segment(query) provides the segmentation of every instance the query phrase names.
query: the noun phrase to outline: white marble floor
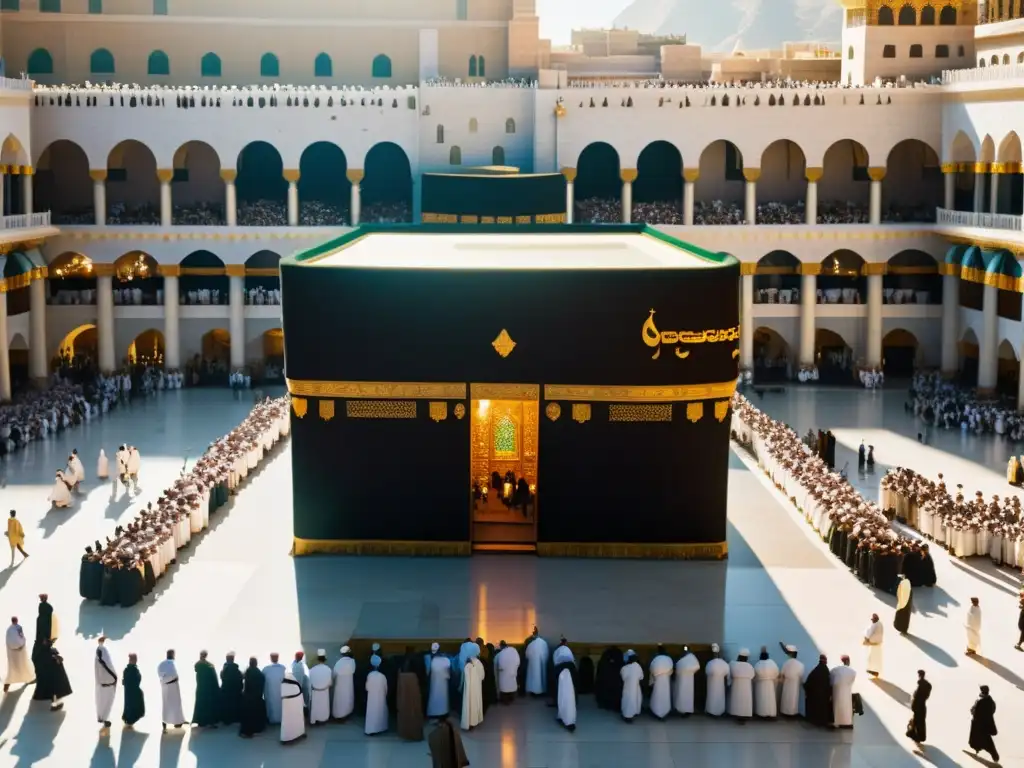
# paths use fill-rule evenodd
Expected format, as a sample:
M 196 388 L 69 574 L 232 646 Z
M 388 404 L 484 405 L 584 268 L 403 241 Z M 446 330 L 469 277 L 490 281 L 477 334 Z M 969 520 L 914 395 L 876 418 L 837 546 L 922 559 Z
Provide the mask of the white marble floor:
M 495 556 L 456 560 L 289 558 L 291 523 L 290 457 L 287 446 L 255 476 L 152 597 L 130 610 L 81 603 L 76 590 L 81 549 L 166 486 L 183 460 L 243 418 L 249 403 L 225 391 L 172 392 L 21 454 L 8 464 L 0 508 L 16 507 L 26 526 L 31 559 L 14 569 L 0 570 L 0 615 L 18 614 L 32 636 L 37 592 L 48 591 L 65 629 L 60 644 L 76 691 L 61 714 L 52 715 L 27 692 L 11 691 L 0 703 L 0 766 L 61 766 L 334 766 L 401 768 L 430 765 L 425 743 L 402 743 L 392 736 L 367 739 L 356 724 L 319 729 L 297 747 L 281 748 L 272 733 L 248 742 L 232 730 L 160 735 L 155 668 L 167 647 L 177 648 L 188 715 L 192 699 L 191 664 L 204 647 L 218 664 L 228 649 L 242 657 L 326 646 L 334 660 L 339 644 L 351 635 L 430 638 L 480 634 L 490 640 L 521 639 L 535 621 L 545 634 L 598 642 L 721 641 L 730 655 L 740 646 L 777 648 L 778 640 L 797 643 L 806 662 L 822 651 L 835 661 L 846 652 L 862 665 L 861 634 L 871 612 L 878 611 L 891 630 L 892 598 L 877 595 L 846 572 L 772 488 L 738 456 L 731 456 L 728 563 L 552 560 Z M 584 702 L 578 731 L 568 735 L 541 702 L 523 701 L 495 712 L 465 740 L 473 765 L 491 768 L 625 768 L 726 765 L 772 768 L 978 765 L 965 752 L 970 707 L 980 683 L 990 684 L 997 703 L 1003 766 L 1024 766 L 1024 735 L 1012 727 L 1024 683 L 1024 655 L 1014 651 L 1018 575 L 973 563 L 952 563 L 939 553 L 939 588 L 919 591 L 909 639 L 889 633 L 883 683 L 857 682 L 868 710 L 853 733 L 828 733 L 789 723 L 738 725 L 699 718 L 661 723 L 644 719 L 630 726 Z M 801 428 L 832 425 L 844 444 L 855 450 L 863 430 L 870 430 L 880 463 L 893 456 L 920 469 L 956 466 L 968 487 L 996 481 L 986 462 L 1001 466 L 1006 447 L 991 440 L 938 436 L 929 449 L 903 443 L 901 436 L 917 434 L 898 393 L 829 392 L 769 395 L 760 405 Z M 50 477 L 73 446 L 85 457 L 88 474 L 100 445 L 110 451 L 120 441 L 135 442 L 142 452 L 144 492 L 129 504 L 90 480 L 85 498 L 70 512 L 47 512 L 45 498 Z M 92 700 L 91 648 L 102 631 L 120 668 L 130 652 L 138 652 L 150 712 L 136 731 L 98 735 Z M 918 667 L 927 670 L 934 687 L 929 716 L 929 746 L 917 757 L 903 734 L 909 714 L 906 706 Z M 980 597 L 985 612 L 984 661 L 963 657 L 963 615 L 971 595 Z

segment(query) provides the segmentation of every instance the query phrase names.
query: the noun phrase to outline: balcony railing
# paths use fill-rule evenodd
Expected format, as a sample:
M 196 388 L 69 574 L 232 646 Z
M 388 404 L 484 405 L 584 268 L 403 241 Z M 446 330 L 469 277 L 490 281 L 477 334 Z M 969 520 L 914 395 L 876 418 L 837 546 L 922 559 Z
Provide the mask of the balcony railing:
M 50 211 L 28 214 L 20 214 L 4 216 L 0 219 L 3 230 L 47 227 L 51 226 L 51 213 Z
M 1022 231 L 1022 216 L 1009 214 L 978 213 L 965 211 L 960 211 L 937 208 L 937 224 L 948 226 L 978 227 L 1017 231 Z
M 0 77 L 0 89 L 11 90 L 16 90 L 30 92 L 33 90 L 33 81 L 27 77 L 19 78 Z
M 954 84 L 1001 81 L 1024 79 L 1024 64 L 1010 64 L 1006 65 L 997 65 L 964 69 L 942 71 L 942 81 L 944 85 Z

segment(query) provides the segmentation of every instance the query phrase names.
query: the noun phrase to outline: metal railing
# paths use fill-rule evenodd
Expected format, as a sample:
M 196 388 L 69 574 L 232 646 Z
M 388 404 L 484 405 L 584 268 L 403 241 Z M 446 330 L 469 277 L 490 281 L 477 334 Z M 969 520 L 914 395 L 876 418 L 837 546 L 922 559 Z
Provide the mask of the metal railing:
M 33 81 L 26 77 L 18 78 L 0 77 L 0 89 L 24 91 L 33 91 Z
M 5 230 L 16 229 L 48 227 L 51 226 L 51 213 L 50 211 L 28 214 L 20 214 L 4 216 L 0 219 L 1 224 L 0 228 Z
M 976 213 L 977 212 L 960 211 L 938 208 L 936 220 L 939 225 L 953 226 L 976 227 L 1018 231 L 1022 231 L 1022 216 L 1010 214 Z

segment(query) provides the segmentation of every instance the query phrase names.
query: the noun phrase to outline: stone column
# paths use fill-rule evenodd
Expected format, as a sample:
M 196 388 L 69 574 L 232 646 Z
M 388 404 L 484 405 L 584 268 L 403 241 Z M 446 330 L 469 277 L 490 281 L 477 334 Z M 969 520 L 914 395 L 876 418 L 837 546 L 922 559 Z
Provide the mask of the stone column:
M 236 186 L 237 170 L 233 169 L 221 169 L 220 175 L 225 184 L 225 213 L 227 226 L 237 226 L 237 207 Z
M 942 318 L 941 357 L 941 371 L 944 376 L 951 378 L 957 374 L 959 368 L 958 343 L 959 330 L 958 326 L 959 314 L 959 265 L 942 263 L 939 267 L 943 274 Z
M 229 280 L 230 321 L 229 328 L 231 340 L 230 345 L 230 358 L 232 371 L 242 368 L 245 364 L 244 281 L 245 269 L 244 265 L 227 265 L 226 270 Z
M 346 175 L 351 184 L 350 191 L 350 219 L 351 226 L 358 226 L 361 218 L 361 190 L 360 185 L 365 176 L 365 169 L 347 169 Z
M 973 206 L 974 213 L 983 213 L 985 204 L 984 197 L 984 181 L 987 170 L 987 163 L 974 163 L 972 166 L 974 173 Z
M 34 213 L 33 202 L 33 187 L 32 178 L 34 174 L 34 169 L 30 166 L 23 166 L 21 169 L 22 193 L 23 201 L 23 213 L 30 214 Z
M 684 225 L 691 226 L 694 221 L 695 183 L 699 177 L 699 168 L 683 168 L 684 185 L 683 192 L 683 209 Z
M 941 165 L 944 181 L 944 208 L 948 210 L 955 210 L 955 196 L 957 167 L 957 163 L 944 163 Z
M 179 281 L 181 270 L 180 265 L 161 265 L 160 272 L 164 279 L 163 297 L 164 301 L 164 331 L 165 353 L 164 363 L 166 370 L 181 369 L 180 320 L 180 285 Z
M 979 367 L 977 387 L 980 392 L 989 394 L 994 392 L 997 383 L 998 369 L 998 316 L 997 312 L 998 290 L 995 285 L 985 285 L 983 289 L 983 321 L 979 352 Z
M 6 402 L 11 400 L 12 393 L 8 344 L 7 309 L 6 292 L 0 292 L 0 401 Z
M 106 189 L 105 185 L 107 177 L 107 169 L 90 169 L 89 174 L 93 182 L 94 221 L 96 226 L 104 226 L 106 222 L 107 203 L 106 202 Z
M 811 225 L 817 225 L 817 211 L 818 205 L 817 184 L 823 175 L 823 167 L 807 167 L 805 170 L 805 177 L 807 181 L 807 189 L 805 205 L 806 215 L 806 224 Z
M 870 182 L 869 224 L 876 225 L 881 224 L 882 186 L 882 181 L 886 174 L 886 167 L 869 167 L 868 171 Z
M 105 374 L 116 370 L 117 366 L 115 347 L 115 324 L 112 280 L 114 272 L 113 264 L 95 264 L 94 269 L 97 281 L 97 314 L 98 362 L 100 371 Z
M 799 364 L 804 365 L 815 365 L 815 332 L 816 294 L 816 276 L 820 273 L 821 265 L 813 263 L 809 264 L 805 263 L 800 265 L 800 271 L 802 276 L 801 287 L 800 347 L 799 352 Z
M 1004 172 L 1004 168 L 1005 164 L 999 163 L 990 163 L 989 190 L 989 212 L 993 214 L 998 213 L 999 185 L 1000 179 L 1000 174 Z
M 48 376 L 48 362 L 46 336 L 46 306 L 45 285 L 46 273 L 44 269 L 37 268 L 32 270 L 32 276 L 30 286 L 30 332 L 29 345 L 30 349 L 29 366 L 29 375 L 35 384 L 45 386 Z
M 574 222 L 574 184 L 578 169 L 570 167 L 563 167 L 561 172 L 566 181 L 566 202 L 565 221 L 570 224 Z
M 627 168 L 620 171 L 620 178 L 622 182 L 621 201 L 621 211 L 622 223 L 631 223 L 632 219 L 632 184 L 636 179 L 638 175 L 637 169 L 631 169 Z
M 283 176 L 288 183 L 287 202 L 287 214 L 288 226 L 299 226 L 299 198 L 298 194 L 297 183 L 300 177 L 300 171 L 297 169 L 284 169 Z
M 760 168 L 743 168 L 743 174 L 746 181 L 745 186 L 745 223 L 748 225 L 756 225 L 756 209 L 757 205 L 756 184 L 760 176 L 761 172 Z
M 173 169 L 165 169 L 157 169 L 157 174 L 160 184 L 160 195 L 161 227 L 168 227 L 172 226 L 173 220 L 173 213 L 171 183 L 173 176 Z
M 867 366 L 873 368 L 881 368 L 883 360 L 883 320 L 882 316 L 883 302 L 883 277 L 886 267 L 885 263 L 871 263 L 864 265 L 864 272 L 867 276 Z
M 753 316 L 754 300 L 754 275 L 756 271 L 757 264 L 753 262 L 741 262 L 741 298 L 740 329 L 740 367 L 747 370 L 753 370 L 754 364 L 753 345 L 754 337 L 754 320 Z

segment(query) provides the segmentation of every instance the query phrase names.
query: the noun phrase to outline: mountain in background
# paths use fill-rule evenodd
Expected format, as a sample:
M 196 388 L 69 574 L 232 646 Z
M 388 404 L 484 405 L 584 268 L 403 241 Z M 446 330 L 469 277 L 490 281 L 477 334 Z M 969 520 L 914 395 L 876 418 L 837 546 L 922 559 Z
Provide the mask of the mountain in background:
M 731 0 L 710 4 L 703 0 L 633 0 L 613 21 L 614 27 L 634 29 L 642 33 L 662 35 L 687 35 L 687 42 L 700 45 L 709 51 L 730 51 L 738 45 L 744 49 L 780 48 L 782 43 L 811 40 L 826 41 L 838 40 L 841 34 L 842 8 L 835 0 Z

